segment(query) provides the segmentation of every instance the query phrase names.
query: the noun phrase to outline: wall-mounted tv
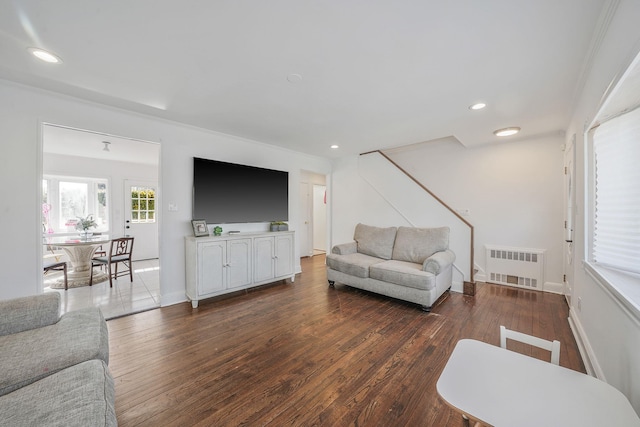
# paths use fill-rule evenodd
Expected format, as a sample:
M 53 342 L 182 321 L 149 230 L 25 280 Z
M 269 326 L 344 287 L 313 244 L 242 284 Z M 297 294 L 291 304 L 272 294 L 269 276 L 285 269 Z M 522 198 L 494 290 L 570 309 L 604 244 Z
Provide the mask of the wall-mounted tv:
M 194 157 L 193 202 L 193 208 L 192 215 L 193 219 L 203 219 L 210 224 L 288 221 L 288 172 L 261 168 Z

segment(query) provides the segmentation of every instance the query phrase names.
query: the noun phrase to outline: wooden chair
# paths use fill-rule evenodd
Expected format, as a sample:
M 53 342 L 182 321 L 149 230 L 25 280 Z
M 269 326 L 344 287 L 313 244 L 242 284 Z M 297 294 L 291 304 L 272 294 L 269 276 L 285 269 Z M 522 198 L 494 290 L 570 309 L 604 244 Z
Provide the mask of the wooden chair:
M 92 257 L 92 260 L 98 258 L 107 256 L 107 252 L 104 250 L 102 245 L 99 245 L 94 253 Z M 101 270 L 105 269 L 104 268 L 104 264 L 101 264 L 100 267 Z
M 65 261 L 59 261 L 44 261 L 43 266 L 44 272 L 45 274 L 50 271 L 63 271 L 65 290 L 68 290 L 68 286 L 67 265 Z
M 113 280 L 128 273 L 131 282 L 133 281 L 132 258 L 132 253 L 134 238 L 132 237 L 125 237 L 111 240 L 108 255 L 104 256 L 96 257 L 92 259 L 91 272 L 89 285 L 92 286 L 93 276 L 93 267 L 100 266 L 104 266 L 106 267 L 109 278 L 110 287 L 113 287 Z M 118 271 L 119 264 L 123 264 L 125 268 L 124 270 Z
M 551 358 L 550 362 L 556 365 L 559 365 L 560 349 L 560 343 L 558 340 L 550 341 L 546 340 L 519 332 L 507 329 L 507 328 L 501 325 L 500 328 L 500 347 L 507 349 L 507 339 L 518 341 L 527 344 L 544 349 L 551 352 Z

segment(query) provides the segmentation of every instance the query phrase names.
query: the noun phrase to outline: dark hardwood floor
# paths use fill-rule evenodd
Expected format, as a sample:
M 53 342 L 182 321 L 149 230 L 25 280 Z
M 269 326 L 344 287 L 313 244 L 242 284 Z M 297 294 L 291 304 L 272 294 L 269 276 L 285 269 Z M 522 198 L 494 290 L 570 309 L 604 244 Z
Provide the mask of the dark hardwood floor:
M 450 409 L 437 395 L 436 382 L 456 342 L 464 337 L 499 345 L 499 325 L 542 337 L 561 340 L 561 366 L 585 372 L 568 324 L 568 308 L 563 296 L 480 283 L 475 297 L 448 292 L 431 313 L 422 312 L 418 306 L 365 292 L 339 284 L 333 288 L 327 287 L 324 256 L 302 259 L 302 271 L 293 284 L 280 282 L 223 298 L 201 301 L 197 310 L 185 303 L 108 321 L 110 340 L 110 367 L 116 383 L 116 412 L 121 426 L 463 426 L 461 415 Z M 541 358 L 548 357 L 522 345 L 519 351 Z

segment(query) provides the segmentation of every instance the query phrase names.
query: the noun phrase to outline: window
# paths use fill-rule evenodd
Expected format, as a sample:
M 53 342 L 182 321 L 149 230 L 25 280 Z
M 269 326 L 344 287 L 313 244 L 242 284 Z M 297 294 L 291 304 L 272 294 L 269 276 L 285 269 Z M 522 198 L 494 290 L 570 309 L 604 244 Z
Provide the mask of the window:
M 106 179 L 75 177 L 45 176 L 43 180 L 43 197 L 42 214 L 43 230 L 48 233 L 76 233 L 76 224 L 79 218 L 84 218 L 91 215 L 98 226 L 92 231 L 101 231 L 105 232 L 109 230 L 108 207 L 108 184 Z
M 602 123 L 592 132 L 593 156 L 593 190 L 592 241 L 590 259 L 594 264 L 640 274 L 640 166 L 640 107 Z
M 131 221 L 134 223 L 155 223 L 155 189 L 148 187 L 131 187 L 131 213 L 132 217 Z

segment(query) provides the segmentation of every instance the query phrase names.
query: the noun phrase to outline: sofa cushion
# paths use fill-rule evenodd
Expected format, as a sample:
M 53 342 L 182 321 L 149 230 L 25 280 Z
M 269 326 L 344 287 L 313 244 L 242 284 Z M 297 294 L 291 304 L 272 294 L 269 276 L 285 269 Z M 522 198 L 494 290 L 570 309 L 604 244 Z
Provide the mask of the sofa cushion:
M 0 337 L 0 347 L 2 351 L 0 383 L 0 396 L 43 378 L 63 369 L 91 359 L 99 359 L 108 364 L 108 331 L 106 323 L 99 309 L 94 307 L 69 312 L 60 317 L 59 321 L 52 325 Z
M 422 264 L 426 259 L 435 253 L 441 251 L 448 249 L 449 243 L 449 227 L 427 228 L 399 227 L 397 233 L 393 250 L 392 259 L 396 260 Z
M 391 260 L 375 264 L 370 267 L 369 276 L 374 279 L 398 285 L 423 290 L 435 289 L 435 275 L 431 273 L 422 270 L 422 265 L 403 261 Z
M 2 336 L 50 325 L 56 323 L 60 316 L 60 294 L 56 292 L 51 292 L 37 295 L 1 301 L 0 302 L 0 336 Z
M 368 278 L 370 266 L 378 263 L 385 262 L 382 259 L 359 253 L 354 253 L 352 254 L 342 255 L 332 254 L 328 254 L 326 258 L 326 263 L 329 268 L 350 275 L 363 278 Z
M 388 260 L 391 259 L 396 235 L 397 227 L 382 228 L 361 224 L 357 224 L 354 235 L 354 239 L 357 243 L 357 249 L 359 253 Z
M 19 426 L 58 426 L 62 427 L 111 426 L 116 426 L 117 422 L 114 405 L 115 398 L 114 383 L 106 364 L 100 360 L 91 360 L 68 368 L 0 397 L 0 406 L 2 410 L 2 425 Z

